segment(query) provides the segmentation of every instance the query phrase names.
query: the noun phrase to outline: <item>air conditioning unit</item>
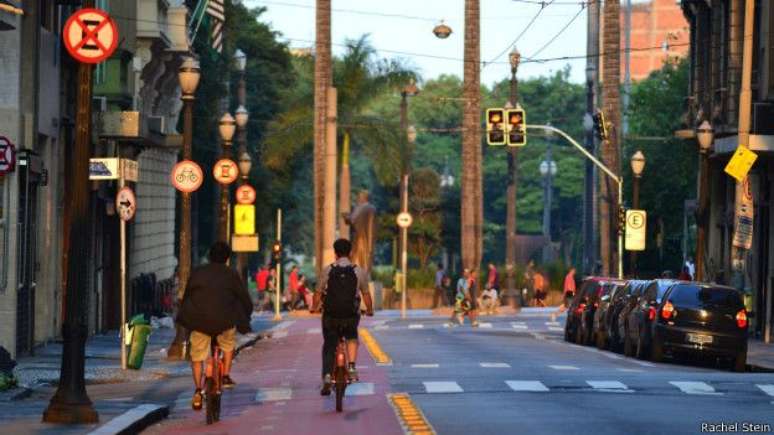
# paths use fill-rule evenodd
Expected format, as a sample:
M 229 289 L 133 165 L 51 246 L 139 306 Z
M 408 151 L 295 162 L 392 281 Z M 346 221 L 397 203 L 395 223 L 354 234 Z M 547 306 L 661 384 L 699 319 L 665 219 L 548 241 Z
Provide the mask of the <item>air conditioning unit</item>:
M 106 112 L 107 110 L 107 97 L 102 96 L 104 97 L 93 97 L 92 100 L 92 112 Z
M 149 131 L 155 133 L 162 134 L 166 134 L 165 117 L 159 116 L 148 116 L 146 119 L 146 124 Z

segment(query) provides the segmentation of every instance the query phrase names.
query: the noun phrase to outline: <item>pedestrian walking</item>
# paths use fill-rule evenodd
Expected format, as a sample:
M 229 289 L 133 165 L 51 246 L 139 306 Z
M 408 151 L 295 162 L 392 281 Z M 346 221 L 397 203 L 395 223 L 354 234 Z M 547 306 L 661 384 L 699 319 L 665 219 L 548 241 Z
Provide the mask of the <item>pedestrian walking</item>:
M 499 292 L 499 275 L 498 271 L 496 267 L 493 263 L 489 263 L 488 268 L 487 286 L 485 287 L 488 289 L 493 289 Z
M 544 301 L 547 295 L 547 282 L 544 276 L 540 271 L 536 271 L 533 278 L 534 294 L 535 294 L 534 301 L 534 306 L 545 307 Z
M 533 260 L 530 260 L 528 263 L 523 276 L 524 278 L 524 287 L 522 291 L 522 306 L 526 306 L 530 301 L 531 298 L 534 294 L 534 285 L 535 265 Z
M 257 310 L 262 311 L 265 304 L 267 295 L 266 292 L 270 266 L 267 264 L 261 267 L 255 275 L 257 296 L 257 300 L 255 305 Z
M 298 292 L 299 276 L 298 266 L 294 264 L 291 268 L 288 278 L 288 285 L 289 299 L 290 301 L 289 306 L 289 310 L 293 311 L 298 302 L 300 297 Z
M 695 280 L 695 272 L 696 272 L 695 268 L 695 264 L 693 258 L 689 256 L 685 261 L 685 265 L 688 269 L 688 273 L 690 276 L 690 280 Z
M 470 306 L 468 299 L 469 277 L 470 273 L 468 269 L 464 269 L 460 277 L 457 282 L 456 287 L 455 302 L 454 309 L 451 320 L 453 325 L 457 324 L 461 325 L 464 324 L 464 317 Z
M 576 283 L 575 278 L 576 268 L 571 266 L 568 272 L 565 276 L 563 286 L 563 301 L 559 308 L 556 312 L 552 314 L 552 321 L 555 321 L 557 315 L 567 310 L 572 302 L 574 296 L 576 291 Z
M 466 314 L 471 321 L 471 327 L 478 327 L 479 325 L 477 318 L 478 314 L 477 310 L 478 306 L 477 301 L 478 290 L 477 288 L 478 284 L 477 279 L 478 270 L 474 268 L 470 270 L 468 281 L 468 287 L 467 291 L 468 293 L 467 298 L 470 304 L 470 308 Z
M 439 307 L 439 302 L 443 306 L 448 306 L 449 302 L 447 296 L 447 294 L 444 290 L 443 285 L 443 281 L 446 275 L 445 271 L 442 264 L 438 262 L 437 269 L 435 275 L 434 288 L 433 303 L 432 308 L 434 309 Z
M 443 293 L 446 297 L 449 305 L 453 305 L 455 300 L 455 292 L 453 287 L 451 278 L 447 275 L 444 275 L 442 282 L 442 289 Z

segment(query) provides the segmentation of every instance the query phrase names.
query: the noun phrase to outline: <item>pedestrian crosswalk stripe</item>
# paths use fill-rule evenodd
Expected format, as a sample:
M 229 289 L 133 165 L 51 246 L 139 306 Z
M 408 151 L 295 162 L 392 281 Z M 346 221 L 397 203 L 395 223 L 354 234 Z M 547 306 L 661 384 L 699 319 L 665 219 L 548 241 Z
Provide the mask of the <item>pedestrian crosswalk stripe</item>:
M 774 384 L 757 384 L 756 386 L 768 395 L 770 396 L 774 396 Z
M 557 326 L 550 326 L 549 325 L 548 330 L 558 332 L 563 332 L 564 330 L 564 328 Z
M 420 329 L 424 328 L 424 324 L 409 324 L 408 328 L 411 329 Z
M 375 390 L 373 383 L 363 382 L 356 382 L 349 385 L 346 389 L 346 395 L 357 396 L 373 395 Z
M 461 393 L 465 391 L 455 382 L 453 381 L 427 381 L 422 383 L 423 384 L 427 393 Z
M 617 368 L 616 370 L 621 372 L 636 373 L 640 373 L 644 371 L 640 369 L 624 368 Z
M 479 325 L 480 328 L 491 328 L 493 327 L 492 323 L 486 322 L 480 322 Z
M 255 398 L 255 402 L 270 402 L 289 401 L 292 397 L 292 389 L 288 388 L 262 388 L 257 391 Z
M 412 364 L 411 367 L 414 368 L 439 368 L 439 364 L 435 363 L 431 363 L 429 364 Z
M 511 367 L 508 363 L 498 362 L 481 362 L 480 365 L 483 368 L 509 368 Z
M 544 325 L 549 326 L 560 326 L 560 322 L 554 321 L 549 321 L 544 323 L 546 324 Z
M 377 325 L 372 329 L 377 330 L 386 330 L 390 328 L 390 326 L 388 325 Z
M 716 392 L 713 387 L 704 382 L 690 381 L 670 381 L 669 383 L 677 387 L 683 392 L 687 394 L 704 395 L 723 395 L 719 392 Z
M 538 381 L 528 381 L 508 380 L 504 382 L 514 391 L 520 392 L 520 391 L 543 392 L 548 392 L 549 390 L 542 382 Z
M 529 327 L 525 324 L 512 324 L 512 328 L 522 330 L 527 330 L 528 328 Z
M 579 370 L 579 368 L 574 366 L 568 365 L 549 365 L 549 367 L 555 370 Z
M 307 330 L 308 335 L 309 334 L 321 334 L 322 332 L 321 328 L 311 328 Z
M 586 381 L 586 383 L 596 390 L 602 391 L 619 392 L 634 392 L 631 390 L 624 384 L 618 381 Z

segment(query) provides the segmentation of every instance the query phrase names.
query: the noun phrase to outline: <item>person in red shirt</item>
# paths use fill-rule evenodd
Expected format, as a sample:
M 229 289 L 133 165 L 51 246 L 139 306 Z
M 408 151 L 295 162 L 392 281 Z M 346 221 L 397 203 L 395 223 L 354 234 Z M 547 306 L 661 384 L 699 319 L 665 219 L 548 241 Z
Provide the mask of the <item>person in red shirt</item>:
M 553 321 L 556 317 L 556 316 L 561 313 L 567 310 L 572 301 L 576 291 L 576 287 L 575 276 L 576 271 L 575 267 L 570 267 L 570 268 L 564 279 L 563 288 L 563 301 L 557 311 L 551 315 Z
M 499 290 L 499 274 L 495 265 L 489 262 L 488 269 L 487 289 Z
M 288 279 L 288 290 L 290 297 L 290 304 L 289 309 L 294 310 L 298 302 L 299 296 L 298 290 L 299 282 L 299 276 L 298 269 L 297 265 L 293 265 L 291 268 Z
M 269 275 L 269 265 L 263 265 L 256 274 L 256 284 L 258 303 L 255 305 L 258 307 L 263 307 L 267 286 Z

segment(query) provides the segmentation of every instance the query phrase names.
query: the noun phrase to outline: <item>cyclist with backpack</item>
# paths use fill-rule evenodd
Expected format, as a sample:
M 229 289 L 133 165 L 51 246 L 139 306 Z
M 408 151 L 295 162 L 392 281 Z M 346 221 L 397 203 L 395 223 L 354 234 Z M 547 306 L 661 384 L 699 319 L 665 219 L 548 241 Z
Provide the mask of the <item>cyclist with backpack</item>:
M 340 333 L 347 341 L 347 350 L 349 361 L 348 373 L 351 380 L 358 380 L 357 371 L 355 365 L 358 347 L 358 328 L 360 317 L 360 308 L 361 296 L 366 306 L 368 316 L 373 316 L 373 306 L 368 287 L 368 281 L 367 272 L 350 261 L 349 257 L 352 247 L 351 242 L 346 239 L 337 239 L 333 246 L 336 258 L 335 262 L 325 268 L 319 279 L 317 290 L 314 295 L 314 302 L 311 311 L 316 312 L 322 308 L 322 329 L 324 341 L 322 352 L 322 372 L 323 384 L 320 395 L 330 395 L 335 353 Z

